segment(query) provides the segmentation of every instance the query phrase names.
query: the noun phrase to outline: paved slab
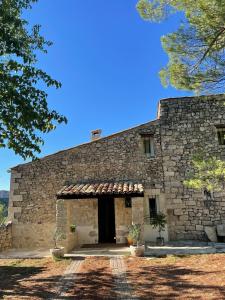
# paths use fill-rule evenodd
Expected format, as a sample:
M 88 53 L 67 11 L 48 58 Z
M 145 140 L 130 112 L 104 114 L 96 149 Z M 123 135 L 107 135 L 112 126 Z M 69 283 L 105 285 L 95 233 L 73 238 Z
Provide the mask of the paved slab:
M 115 290 L 117 297 L 117 299 L 132 300 L 137 299 L 132 296 L 132 291 L 130 286 L 127 281 L 126 276 L 126 270 L 123 258 L 122 256 L 115 256 L 110 259 L 110 264 L 115 282 L 116 287 Z
M 86 248 L 82 248 L 76 249 L 66 254 L 65 255 L 66 258 L 71 258 L 93 256 L 105 256 L 110 257 L 116 255 L 129 255 L 130 251 L 129 247 L 111 246 L 104 247 L 100 246 L 102 247 L 96 247 L 92 248 L 90 247 Z M 42 258 L 51 257 L 51 255 L 49 249 L 44 249 L 41 248 L 37 249 L 12 249 L 1 252 L 0 253 L 0 259 L 21 259 L 38 258 Z
M 170 242 L 163 246 L 155 246 L 150 243 L 146 243 L 145 252 L 145 256 L 152 256 L 175 255 L 181 255 L 202 254 L 225 253 L 225 243 L 202 242 L 190 241 L 181 241 L 177 242 Z M 66 258 L 75 258 L 91 256 L 104 256 L 108 257 L 117 256 L 130 255 L 130 251 L 129 247 L 125 246 L 112 245 L 104 247 L 96 245 L 96 247 L 79 248 L 65 255 Z M 40 258 L 51 257 L 49 249 L 38 248 L 40 249 L 11 249 L 6 251 L 0 252 L 0 259 L 13 259 Z
M 109 257 L 113 256 L 130 255 L 130 251 L 129 247 L 120 247 L 116 246 L 118 247 L 102 247 L 96 248 L 98 247 L 90 248 L 80 248 L 70 252 L 69 254 L 65 254 L 65 257 L 76 257 L 99 256 L 104 256 Z
M 36 250 L 28 249 L 9 249 L 9 250 L 1 252 L 0 253 L 0 259 L 20 259 L 39 258 L 44 258 L 52 256 L 50 254 L 50 253 L 49 249 L 34 249 Z
M 185 242 L 180 243 L 178 242 L 173 242 L 175 243 L 171 243 L 164 246 L 160 246 L 146 245 L 145 250 L 145 256 L 153 256 L 174 255 L 189 255 L 204 254 L 225 253 L 225 243 L 201 243 L 187 242 L 185 245 Z
M 67 268 L 63 275 L 62 275 L 61 279 L 58 283 L 58 288 L 56 294 L 57 294 L 56 297 L 50 298 L 53 300 L 66 299 L 67 295 L 67 294 L 70 290 L 76 283 L 76 275 L 79 271 L 82 263 L 85 260 L 79 259 L 71 262 L 71 263 Z

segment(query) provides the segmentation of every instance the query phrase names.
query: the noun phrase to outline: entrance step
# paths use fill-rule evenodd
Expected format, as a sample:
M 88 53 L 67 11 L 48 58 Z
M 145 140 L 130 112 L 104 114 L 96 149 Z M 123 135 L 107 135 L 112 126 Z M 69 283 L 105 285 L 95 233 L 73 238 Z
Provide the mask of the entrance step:
M 77 257 L 82 256 L 80 257 L 93 256 L 118 256 L 128 255 L 130 254 L 130 250 L 129 247 L 120 247 L 116 246 L 118 247 L 102 247 L 96 248 L 98 247 L 90 248 L 82 248 L 76 249 L 72 251 L 68 254 L 65 254 L 65 257 Z

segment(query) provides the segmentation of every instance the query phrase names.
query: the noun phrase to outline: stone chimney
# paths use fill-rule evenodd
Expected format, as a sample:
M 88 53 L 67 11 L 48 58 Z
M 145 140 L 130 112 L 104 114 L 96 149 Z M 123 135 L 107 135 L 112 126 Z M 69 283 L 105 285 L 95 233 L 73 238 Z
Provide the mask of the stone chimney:
M 101 137 L 102 130 L 101 129 L 98 129 L 91 131 L 91 141 L 94 141 L 100 139 Z

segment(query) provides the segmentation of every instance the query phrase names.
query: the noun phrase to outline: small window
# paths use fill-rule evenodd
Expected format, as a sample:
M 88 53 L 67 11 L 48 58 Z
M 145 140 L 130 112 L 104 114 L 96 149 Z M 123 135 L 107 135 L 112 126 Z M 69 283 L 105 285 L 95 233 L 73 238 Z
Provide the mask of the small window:
M 212 207 L 213 203 L 214 203 L 213 198 L 213 196 L 211 192 L 206 189 L 205 188 L 203 192 L 204 196 L 204 202 L 203 202 L 205 207 L 208 208 Z
M 218 126 L 217 129 L 218 141 L 220 145 L 225 145 L 225 126 Z
M 125 200 L 125 207 L 127 208 L 131 208 L 132 206 L 132 202 L 131 197 L 126 197 Z
M 155 153 L 154 152 L 154 140 L 153 136 L 149 135 L 143 135 L 142 138 L 143 142 L 143 146 L 144 152 L 145 153 L 147 157 L 154 157 Z
M 204 189 L 204 194 L 205 200 L 210 200 L 208 201 L 212 200 L 212 193 L 206 189 Z
M 149 201 L 149 214 L 150 218 L 154 218 L 157 214 L 157 206 L 156 199 L 154 198 L 150 198 Z

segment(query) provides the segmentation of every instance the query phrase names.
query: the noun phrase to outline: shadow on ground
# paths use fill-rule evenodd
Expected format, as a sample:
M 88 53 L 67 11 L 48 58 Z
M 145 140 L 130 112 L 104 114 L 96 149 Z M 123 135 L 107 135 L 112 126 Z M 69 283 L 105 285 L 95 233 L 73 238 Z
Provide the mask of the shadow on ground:
M 73 286 L 68 289 L 67 293 L 61 296 L 57 297 L 57 299 L 64 299 L 89 300 L 116 299 L 114 288 L 114 282 L 112 276 L 104 268 L 100 268 L 97 272 L 89 272 L 88 274 L 80 273 L 76 274 L 76 279 Z
M 148 300 L 155 299 L 166 300 L 183 299 L 196 299 L 200 300 L 225 299 L 225 256 L 214 256 L 201 257 L 173 259 L 167 263 L 167 260 L 162 259 L 149 261 L 145 259 L 133 259 L 129 258 L 125 259 L 126 263 L 127 271 L 126 275 L 130 286 L 138 299 Z M 115 299 L 116 293 L 115 279 L 112 274 L 108 258 L 93 258 L 86 258 L 79 272 L 67 287 L 66 293 L 59 297 L 56 292 L 63 274 L 58 271 L 57 276 L 55 271 L 45 266 L 22 266 L 18 263 L 5 266 L 0 266 L 0 299 L 27 299 L 31 300 L 55 298 L 60 299 L 98 300 L 103 299 Z M 53 265 L 57 268 L 57 263 Z
M 19 299 L 22 297 L 27 297 L 27 299 L 44 299 L 55 296 L 55 293 L 51 291 L 60 278 L 62 276 L 46 276 L 46 275 L 42 278 L 38 278 L 38 276 L 42 275 L 45 270 L 46 272 L 46 267 L 27 267 L 15 266 L 0 266 L 0 299 L 5 299 L 3 298 L 9 297 L 6 299 Z
M 212 271 L 199 271 L 192 268 L 168 265 L 157 266 L 139 267 L 138 270 L 127 271 L 127 277 L 136 293 L 139 299 L 143 299 L 147 300 L 154 299 L 168 300 L 181 299 L 220 299 L 225 299 L 225 283 L 221 286 L 219 282 L 218 284 L 212 279 L 223 274 L 224 276 L 224 270 Z
M 74 283 L 70 288 L 67 294 L 60 298 L 63 299 L 79 299 L 92 300 L 111 299 L 115 299 L 115 287 L 114 280 L 110 266 L 110 259 L 107 257 L 86 257 L 77 274 L 75 278 Z
M 113 291 L 114 287 L 114 281 L 108 265 L 108 260 L 100 259 L 95 259 L 93 264 L 90 262 L 84 267 L 80 273 L 76 274 L 76 278 L 72 280 L 72 284 L 68 284 L 66 288 L 67 292 L 61 296 L 57 294 L 57 289 L 60 285 L 62 279 L 62 274 L 57 276 L 51 275 L 47 267 L 43 266 L 20 266 L 18 262 L 14 264 L 5 266 L 0 266 L 0 299 L 32 299 L 86 299 L 91 299 L 95 300 L 106 299 L 115 299 Z M 84 258 L 80 257 L 73 260 L 83 260 Z M 103 263 L 106 267 L 102 267 Z

